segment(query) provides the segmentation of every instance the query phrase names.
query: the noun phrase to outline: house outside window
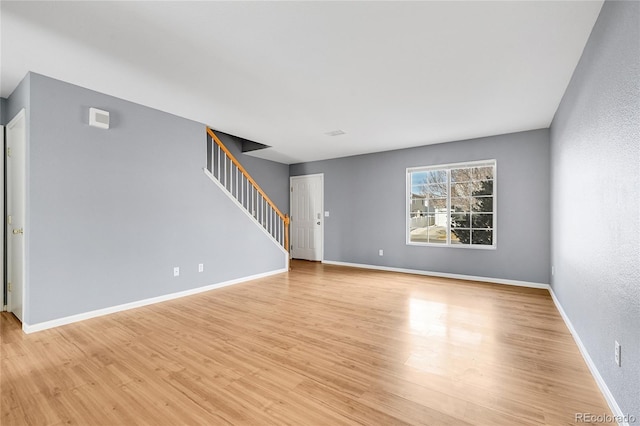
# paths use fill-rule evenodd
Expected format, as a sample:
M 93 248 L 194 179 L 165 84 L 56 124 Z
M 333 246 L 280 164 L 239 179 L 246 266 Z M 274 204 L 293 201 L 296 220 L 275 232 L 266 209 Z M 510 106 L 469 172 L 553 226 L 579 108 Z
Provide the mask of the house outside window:
M 432 166 L 407 168 L 407 217 L 406 238 L 407 244 L 416 245 L 480 248 L 496 248 L 496 160 L 491 160 Z

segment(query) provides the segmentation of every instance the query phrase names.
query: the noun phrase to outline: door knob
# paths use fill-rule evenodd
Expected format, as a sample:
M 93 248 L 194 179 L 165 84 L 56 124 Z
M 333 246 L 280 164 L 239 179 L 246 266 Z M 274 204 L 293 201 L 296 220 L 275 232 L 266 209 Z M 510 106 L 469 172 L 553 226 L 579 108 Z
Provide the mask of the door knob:
M 13 230 L 13 234 L 22 234 L 24 233 L 23 228 L 19 228 L 21 229 L 15 229 Z

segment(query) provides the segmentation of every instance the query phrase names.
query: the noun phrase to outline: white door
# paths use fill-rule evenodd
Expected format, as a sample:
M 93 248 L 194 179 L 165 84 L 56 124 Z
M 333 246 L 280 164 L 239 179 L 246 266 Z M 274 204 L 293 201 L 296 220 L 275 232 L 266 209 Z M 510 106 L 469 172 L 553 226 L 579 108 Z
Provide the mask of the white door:
M 6 152 L 7 166 L 7 278 L 8 311 L 12 312 L 21 322 L 23 318 L 24 259 L 25 187 L 25 160 L 26 130 L 25 111 L 23 108 L 7 126 L 6 132 L 7 148 Z
M 0 277 L 2 277 L 2 284 L 0 287 L 0 311 L 3 311 L 5 306 L 4 295 L 4 275 L 3 271 L 4 265 L 3 258 L 4 260 L 4 227 L 0 227 L 0 241 L 3 243 L 0 243 Z M 0 161 L 0 188 L 2 188 L 4 194 L 4 161 Z M 0 140 L 2 143 L 3 148 L 4 146 L 5 139 L 4 126 L 0 125 Z M 4 195 L 0 199 L 0 212 L 4 212 Z
M 323 256 L 323 174 L 290 177 L 291 189 L 290 207 L 291 221 L 291 257 L 295 259 L 302 259 L 316 261 L 321 261 Z

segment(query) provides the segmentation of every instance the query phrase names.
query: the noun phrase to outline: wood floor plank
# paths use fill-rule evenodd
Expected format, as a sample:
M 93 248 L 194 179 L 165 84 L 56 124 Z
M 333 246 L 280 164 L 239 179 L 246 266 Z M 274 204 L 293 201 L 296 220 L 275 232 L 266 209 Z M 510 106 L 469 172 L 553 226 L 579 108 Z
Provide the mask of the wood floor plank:
M 575 424 L 575 413 L 611 414 L 547 290 L 542 290 L 293 261 L 291 272 L 28 335 L 22 333 L 19 322 L 9 313 L 0 314 L 0 424 L 5 425 L 212 425 L 283 425 L 466 425 L 542 425 Z

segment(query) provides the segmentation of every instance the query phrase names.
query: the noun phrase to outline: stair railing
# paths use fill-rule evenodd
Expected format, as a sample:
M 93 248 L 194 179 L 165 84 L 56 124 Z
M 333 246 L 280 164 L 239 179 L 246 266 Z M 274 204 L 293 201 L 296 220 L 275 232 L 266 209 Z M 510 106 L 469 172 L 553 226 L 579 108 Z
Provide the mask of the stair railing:
M 288 215 L 282 213 L 224 144 L 220 140 L 212 129 L 207 127 L 207 132 L 213 142 L 207 145 L 207 169 L 211 174 L 254 218 L 288 253 L 289 250 L 289 227 L 290 219 Z

